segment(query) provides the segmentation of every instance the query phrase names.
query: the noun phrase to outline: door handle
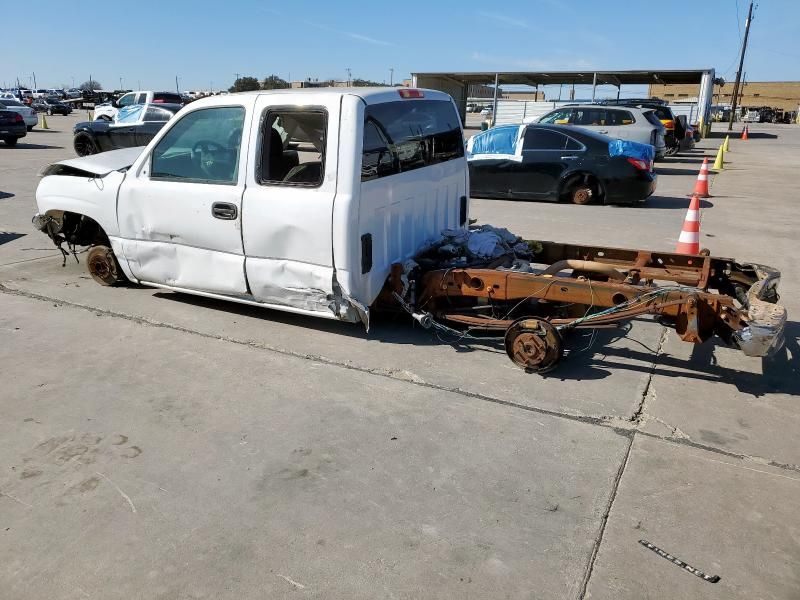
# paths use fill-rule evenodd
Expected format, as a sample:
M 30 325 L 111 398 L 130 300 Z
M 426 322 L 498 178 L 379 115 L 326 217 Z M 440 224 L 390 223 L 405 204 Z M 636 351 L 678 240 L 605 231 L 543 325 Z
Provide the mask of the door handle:
M 214 218 L 225 220 L 236 220 L 238 213 L 237 206 L 231 203 L 219 202 L 212 203 L 211 211 Z
M 563 160 L 574 160 L 578 158 L 578 156 L 574 155 L 570 155 L 566 156 L 561 156 L 560 158 Z
M 607 134 L 608 132 L 608 130 L 598 130 L 597 133 L 603 134 Z

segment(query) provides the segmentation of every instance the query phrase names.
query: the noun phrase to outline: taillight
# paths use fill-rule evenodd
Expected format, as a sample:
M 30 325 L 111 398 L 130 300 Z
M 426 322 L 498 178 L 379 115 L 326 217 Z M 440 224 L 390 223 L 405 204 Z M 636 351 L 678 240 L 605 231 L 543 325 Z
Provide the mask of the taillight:
M 641 159 L 630 157 L 626 157 L 628 162 L 634 166 L 638 170 L 645 171 L 649 171 L 651 167 L 650 161 L 646 161 Z
M 421 90 L 417 89 L 403 88 L 399 88 L 398 92 L 401 98 L 407 99 L 414 98 L 424 98 L 424 94 Z
M 15 123 L 24 122 L 24 120 L 21 114 L 19 113 L 15 113 L 14 121 Z
M 666 119 L 661 121 L 664 126 L 667 130 L 674 130 L 675 124 L 673 120 Z

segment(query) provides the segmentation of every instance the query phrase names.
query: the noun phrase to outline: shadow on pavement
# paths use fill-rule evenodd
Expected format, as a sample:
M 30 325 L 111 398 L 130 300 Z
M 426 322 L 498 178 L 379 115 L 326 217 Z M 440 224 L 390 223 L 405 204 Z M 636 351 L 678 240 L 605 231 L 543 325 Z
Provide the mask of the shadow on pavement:
M 800 397 L 800 323 L 788 322 L 785 331 L 786 341 L 784 347 L 772 357 L 762 359 L 762 374 L 746 372 L 719 366 L 715 355 L 716 347 L 726 347 L 717 340 L 711 340 L 703 344 L 695 345 L 688 361 L 665 354 L 658 357 L 654 369 L 652 365 L 655 354 L 651 351 L 645 352 L 629 348 L 613 347 L 599 348 L 591 355 L 573 357 L 552 375 L 564 379 L 600 379 L 612 374 L 609 369 L 635 371 L 662 376 L 732 384 L 740 392 L 758 397 L 771 393 L 781 393 Z M 624 364 L 614 359 L 626 359 Z M 671 331 L 667 335 L 676 335 Z
M 616 329 L 574 332 L 565 340 L 566 356 L 556 370 L 543 376 L 564 380 L 602 380 L 620 369 L 662 376 L 734 384 L 740 392 L 756 396 L 779 392 L 800 397 L 800 323 L 791 322 L 785 327 L 786 344 L 775 356 L 763 359 L 763 374 L 743 372 L 718 365 L 715 354 L 716 348 L 725 346 L 716 339 L 694 347 L 689 361 L 665 354 L 656 357 L 656 349 L 627 336 L 633 324 L 627 323 Z M 155 292 L 154 296 L 175 302 L 199 306 L 232 315 L 239 315 L 289 325 L 310 333 L 321 332 L 384 343 L 420 346 L 448 345 L 457 353 L 482 352 L 505 355 L 503 339 L 490 338 L 471 340 L 423 329 L 402 313 L 373 313 L 369 334 L 361 325 L 328 320 L 173 292 Z M 638 344 L 642 349 L 610 345 L 624 338 L 629 346 Z M 321 347 L 319 355 L 326 354 Z
M 10 242 L 25 236 L 26 234 L 19 233 L 5 232 L 0 231 L 0 245 Z
M 0 147 L 10 151 L 11 150 L 20 150 L 43 149 L 65 149 L 61 146 L 57 146 L 38 144 L 34 144 L 19 142 L 16 146 L 12 148 L 4 145 L 0 146 Z
M 661 209 L 676 209 L 687 210 L 689 205 L 690 200 L 690 196 L 678 197 L 670 197 L 652 196 L 646 200 L 644 205 L 646 208 Z M 700 208 L 710 208 L 714 206 L 714 204 L 704 199 L 700 199 Z
M 779 136 L 775 134 L 760 132 L 756 132 L 752 133 L 748 133 L 748 138 L 753 139 L 777 139 Z
M 659 176 L 676 175 L 697 175 L 699 171 L 695 169 L 666 168 L 661 168 L 657 167 L 656 172 Z
M 0 191 L 0 199 L 4 199 L 13 197 L 16 195 L 13 193 Z
M 667 157 L 656 162 L 656 167 L 675 164 L 702 164 L 705 155 L 693 156 L 683 156 L 679 155 L 675 156 Z M 707 157 L 710 159 L 713 157 L 709 156 Z

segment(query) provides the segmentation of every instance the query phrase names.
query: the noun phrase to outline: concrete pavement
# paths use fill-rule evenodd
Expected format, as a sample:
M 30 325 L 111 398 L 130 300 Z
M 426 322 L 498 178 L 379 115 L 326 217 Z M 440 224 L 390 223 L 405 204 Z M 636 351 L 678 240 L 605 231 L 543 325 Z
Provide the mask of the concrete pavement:
M 797 402 L 798 328 L 789 323 L 786 352 L 764 362 L 718 346 L 688 346 L 655 323 L 635 323 L 626 337 L 573 340 L 578 351 L 549 378 L 524 375 L 499 348 L 444 343 L 402 321 L 380 320 L 367 336 L 360 328 L 132 286 L 101 289 L 72 258 L 65 268 L 48 239 L 30 227 L 37 170 L 48 162 L 72 156 L 69 130 L 75 116 L 50 119 L 54 132 L 31 132 L 16 149 L 0 148 L 0 375 L 0 540 L 0 586 L 17 598 L 249 598 L 301 596 L 320 598 L 528 598 L 797 597 L 800 526 L 792 501 L 800 491 Z M 770 264 L 783 270 L 782 299 L 793 317 L 799 309 L 800 273 L 794 258 L 797 184 L 787 173 L 800 167 L 799 127 L 754 125 L 749 142 L 731 141 L 730 168 L 712 178 L 712 198 L 703 203 L 703 241 L 714 253 Z M 471 216 L 536 239 L 673 249 L 700 163 L 722 140 L 713 136 L 694 152 L 660 162 L 658 194 L 640 207 L 581 206 L 474 200 Z M 638 545 L 642 537 L 722 580 L 708 584 Z

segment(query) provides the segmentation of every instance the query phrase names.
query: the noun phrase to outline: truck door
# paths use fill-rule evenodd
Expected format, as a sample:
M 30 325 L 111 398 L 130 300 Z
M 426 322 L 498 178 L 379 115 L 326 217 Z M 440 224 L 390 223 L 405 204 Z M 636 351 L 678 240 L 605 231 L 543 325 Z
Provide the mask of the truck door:
M 258 123 L 258 131 L 250 145 L 249 159 L 254 167 L 249 170 L 243 201 L 242 235 L 245 255 L 245 268 L 251 293 L 258 301 L 292 307 L 304 311 L 330 313 L 333 293 L 332 214 L 337 185 L 338 129 L 341 99 L 339 95 L 314 95 L 314 105 L 308 105 L 308 96 L 289 94 L 262 94 L 256 101 L 254 121 Z
M 178 116 L 158 142 L 137 159 L 122 184 L 118 200 L 118 219 L 124 255 L 135 277 L 143 282 L 230 295 L 242 295 L 247 293 L 241 235 L 241 199 L 245 183 L 246 153 L 241 151 L 244 134 L 245 148 L 248 139 L 244 105 L 228 105 L 195 109 Z

